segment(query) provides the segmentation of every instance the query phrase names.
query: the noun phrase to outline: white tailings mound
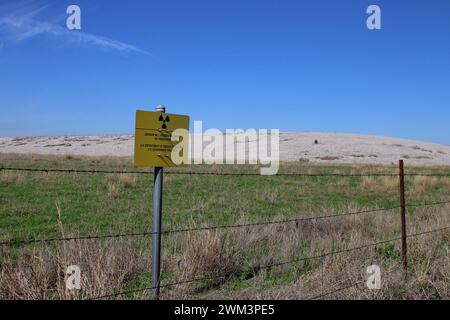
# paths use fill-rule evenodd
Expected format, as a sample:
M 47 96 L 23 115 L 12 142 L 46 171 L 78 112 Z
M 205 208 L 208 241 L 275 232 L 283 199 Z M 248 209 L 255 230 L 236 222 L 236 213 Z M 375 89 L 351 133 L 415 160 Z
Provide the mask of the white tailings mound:
M 300 132 L 280 133 L 280 161 L 304 161 L 324 163 L 360 163 L 391 164 L 396 163 L 400 159 L 404 159 L 411 165 L 450 165 L 450 146 L 446 145 L 394 138 L 353 134 Z M 118 136 L 71 136 L 49 137 L 0 137 L 0 153 L 38 154 L 53 155 L 117 156 L 133 156 L 134 138 L 131 134 Z

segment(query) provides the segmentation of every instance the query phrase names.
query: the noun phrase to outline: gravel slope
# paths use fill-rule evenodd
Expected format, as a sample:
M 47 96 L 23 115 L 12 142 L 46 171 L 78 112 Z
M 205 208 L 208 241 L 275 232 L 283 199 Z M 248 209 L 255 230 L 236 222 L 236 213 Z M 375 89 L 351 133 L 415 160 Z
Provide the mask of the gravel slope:
M 450 146 L 411 140 L 394 138 L 353 134 L 301 132 L 288 132 L 280 134 L 280 161 L 303 161 L 329 163 L 365 163 L 388 164 L 396 163 L 401 158 L 406 159 L 410 165 L 450 165 Z M 121 135 L 119 136 L 71 136 L 49 137 L 0 137 L 0 153 L 41 154 L 103 156 L 133 156 L 134 139 L 133 135 Z

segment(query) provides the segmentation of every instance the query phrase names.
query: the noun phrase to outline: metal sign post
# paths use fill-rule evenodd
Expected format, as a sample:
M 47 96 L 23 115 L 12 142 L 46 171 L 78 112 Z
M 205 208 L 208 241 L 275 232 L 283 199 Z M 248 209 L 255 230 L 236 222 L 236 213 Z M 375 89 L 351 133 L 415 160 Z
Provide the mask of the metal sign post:
M 153 189 L 153 222 L 152 249 L 152 283 L 152 300 L 159 300 L 160 282 L 160 253 L 161 231 L 162 202 L 163 172 L 163 167 L 155 167 Z
M 173 167 L 182 166 L 187 163 L 188 153 L 188 136 L 178 135 L 173 133 L 180 130 L 189 133 L 189 116 L 176 114 L 169 114 L 165 113 L 166 108 L 162 105 L 158 105 L 155 112 L 136 110 L 136 117 L 134 159 L 134 167 L 154 167 L 153 192 L 153 215 L 152 238 L 152 255 L 151 278 L 152 300 L 158 300 L 160 291 L 160 267 L 161 245 L 162 203 L 163 181 L 163 167 Z M 172 158 L 172 152 L 178 151 L 181 158 L 181 162 L 176 159 L 176 164 Z
M 160 291 L 160 258 L 161 228 L 162 206 L 163 175 L 163 167 L 154 167 L 153 192 L 153 225 L 152 232 L 153 230 L 152 239 L 152 269 L 151 267 L 152 279 L 151 283 L 152 289 L 152 300 L 158 300 Z M 156 111 L 159 112 L 165 113 L 165 107 L 161 105 L 156 106 Z

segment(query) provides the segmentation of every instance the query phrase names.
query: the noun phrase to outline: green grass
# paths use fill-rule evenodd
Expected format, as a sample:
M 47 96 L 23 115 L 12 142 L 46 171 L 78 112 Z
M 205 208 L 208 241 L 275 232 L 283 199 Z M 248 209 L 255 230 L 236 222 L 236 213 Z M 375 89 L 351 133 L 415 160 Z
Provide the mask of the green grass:
M 373 185 L 365 188 L 362 177 L 254 176 L 182 175 L 166 174 L 164 178 L 163 205 L 163 230 L 181 229 L 191 226 L 209 226 L 235 224 L 243 221 L 252 222 L 350 211 L 354 208 L 387 208 L 399 205 L 398 189 L 387 183 L 384 187 L 381 178 L 375 178 Z M 126 174 L 133 182 L 131 186 L 125 187 L 118 182 L 117 175 L 105 174 L 5 171 L 0 171 L 0 240 L 61 236 L 60 221 L 66 235 L 106 234 L 131 230 L 151 230 L 152 174 Z M 1 166 L 10 167 L 60 169 L 65 168 L 91 170 L 134 170 L 129 159 L 54 158 L 2 157 Z M 300 163 L 283 163 L 279 172 L 287 173 L 397 173 L 396 166 L 352 165 L 320 165 Z M 408 177 L 405 182 L 409 202 L 438 201 L 444 199 L 450 190 L 449 178 L 440 178 L 422 191 L 415 190 L 414 178 Z M 318 268 L 317 260 L 284 268 L 282 273 L 277 269 L 264 271 L 266 280 L 262 286 L 278 286 L 288 283 L 295 278 Z M 257 166 L 196 166 L 180 169 L 167 169 L 168 172 L 186 171 L 207 172 L 258 172 Z M 229 281 L 228 291 L 232 292 L 254 286 L 254 279 L 242 279 L 236 274 Z M 123 288 L 131 290 L 149 283 L 149 273 L 144 273 L 129 280 Z M 450 174 L 450 168 L 407 168 L 407 172 Z M 387 245 L 378 249 L 380 254 L 389 259 L 399 259 L 396 247 Z M 179 255 L 179 242 L 163 243 L 165 251 Z M 268 247 L 249 249 L 247 258 L 260 257 Z M 163 281 L 170 282 L 177 278 L 171 271 L 163 275 Z M 108 195 L 108 187 L 117 184 L 116 195 Z M 309 251 L 308 244 L 300 245 L 300 250 Z M 399 234 L 395 228 L 391 233 Z M 413 214 L 414 210 L 409 209 L 408 213 Z
M 343 210 L 351 205 L 358 207 L 390 207 L 398 204 L 398 196 L 396 192 L 387 193 L 359 190 L 360 177 L 294 177 L 187 175 L 166 175 L 164 179 L 163 206 L 163 224 L 166 229 L 185 227 L 187 221 L 202 225 L 226 224 L 235 223 L 243 214 L 251 221 L 269 220 L 278 217 L 287 217 L 318 212 L 322 209 L 332 208 Z M 108 189 L 107 174 L 67 173 L 53 173 L 5 171 L 1 174 L 18 174 L 21 180 L 15 183 L 0 181 L 0 226 L 3 236 L 16 237 L 26 234 L 30 236 L 51 236 L 59 233 L 57 205 L 61 207 L 61 220 L 67 233 L 109 232 L 136 228 L 143 229 L 151 227 L 152 174 L 128 174 L 136 178 L 136 185 L 128 188 L 119 187 L 117 199 L 108 197 Z M 130 164 L 101 163 L 93 165 L 90 161 L 69 159 L 62 161 L 19 161 L 3 160 L 1 165 L 18 167 L 61 168 L 86 169 L 133 170 Z M 297 166 L 291 164 L 281 168 L 281 172 L 315 172 L 320 173 L 338 171 L 349 172 L 355 168 L 348 166 L 327 166 L 298 164 Z M 196 171 L 235 172 L 237 167 L 227 166 L 195 166 Z M 240 166 L 238 171 L 256 172 L 253 166 Z M 439 198 L 432 190 L 422 198 Z M 388 167 L 382 169 L 392 173 L 393 168 Z M 373 171 L 375 167 L 368 167 L 369 171 Z

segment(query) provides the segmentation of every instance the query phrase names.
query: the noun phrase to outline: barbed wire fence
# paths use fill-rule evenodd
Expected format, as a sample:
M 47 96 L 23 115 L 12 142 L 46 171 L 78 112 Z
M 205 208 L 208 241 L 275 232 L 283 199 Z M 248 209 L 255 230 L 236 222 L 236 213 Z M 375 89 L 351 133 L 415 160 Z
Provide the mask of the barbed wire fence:
M 401 165 L 400 173 L 279 173 L 274 176 L 311 177 L 400 177 L 400 195 L 400 205 L 381 208 L 353 211 L 335 214 L 327 214 L 271 221 L 261 221 L 248 223 L 207 226 L 191 228 L 169 229 L 161 231 L 160 234 L 169 234 L 198 232 L 210 230 L 245 228 L 250 228 L 258 226 L 295 223 L 300 223 L 325 219 L 337 219 L 349 216 L 380 213 L 395 210 L 401 210 L 402 232 L 401 236 L 349 248 L 325 252 L 318 255 L 309 256 L 283 261 L 266 264 L 260 267 L 259 270 L 269 269 L 275 267 L 293 264 L 309 260 L 320 260 L 326 257 L 369 248 L 385 244 L 401 241 L 403 250 L 406 248 L 406 239 L 419 237 L 424 235 L 437 233 L 449 230 L 450 226 L 445 226 L 415 233 L 407 234 L 404 218 L 406 208 L 427 207 L 450 204 L 450 200 L 418 203 L 406 203 L 404 197 L 404 177 L 450 177 L 450 173 L 420 173 L 416 172 L 404 173 Z M 55 242 L 65 242 L 83 240 L 92 240 L 149 236 L 157 233 L 148 230 L 134 231 L 103 234 L 96 234 L 68 237 L 28 238 L 14 238 L 0 242 L 0 247 L 13 247 Z M 148 292 L 156 288 L 163 289 L 203 281 L 225 279 L 231 275 L 217 275 L 219 276 L 200 277 L 160 284 L 152 284 L 146 287 L 129 290 L 115 291 L 102 295 L 90 297 L 89 300 L 96 300 L 112 298 L 138 293 Z M 25 171 L 25 172 L 99 174 L 154 174 L 151 171 L 70 169 L 40 168 L 10 167 L 0 166 L 0 171 Z M 174 171 L 164 172 L 169 175 L 201 175 L 224 176 L 260 176 L 260 173 Z M 357 281 L 350 281 L 350 283 L 310 297 L 311 300 L 321 299 L 331 295 L 360 285 L 366 282 L 366 279 Z M 406 251 L 402 252 L 403 266 L 398 266 L 384 273 L 389 274 L 401 270 L 407 276 Z
M 288 173 L 278 173 L 274 175 L 266 176 L 261 176 L 261 174 L 256 172 L 231 172 L 209 171 L 165 171 L 164 175 L 202 175 L 235 176 L 248 176 L 271 177 L 283 177 L 287 176 L 298 177 L 398 177 L 399 173 L 385 172 L 363 173 L 294 173 L 296 172 Z M 153 171 L 133 170 L 105 170 L 83 169 L 73 169 L 37 168 L 14 167 L 6 166 L 1 166 L 0 171 L 14 171 L 37 172 L 48 173 L 52 172 L 57 173 L 71 173 L 94 174 L 146 174 L 150 175 L 154 173 Z M 404 173 L 405 176 L 443 177 L 450 177 L 450 173 L 429 173 L 411 172 L 409 173 Z

